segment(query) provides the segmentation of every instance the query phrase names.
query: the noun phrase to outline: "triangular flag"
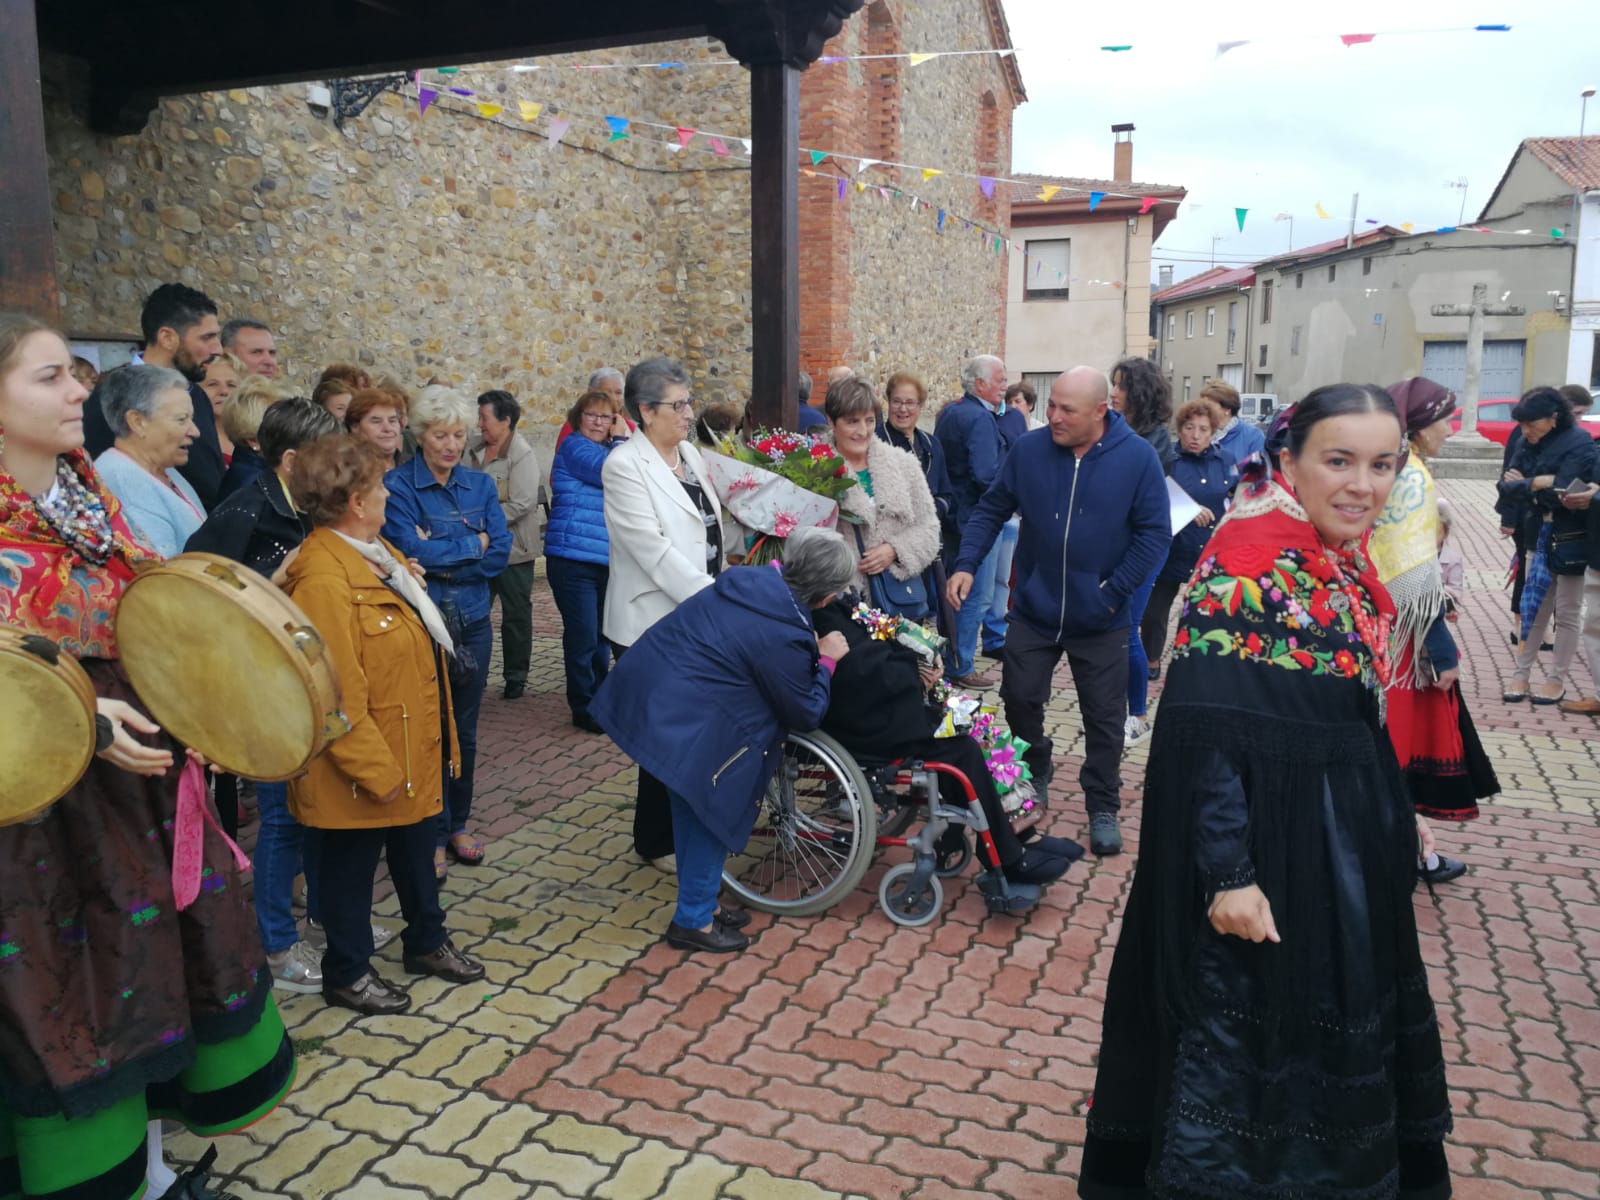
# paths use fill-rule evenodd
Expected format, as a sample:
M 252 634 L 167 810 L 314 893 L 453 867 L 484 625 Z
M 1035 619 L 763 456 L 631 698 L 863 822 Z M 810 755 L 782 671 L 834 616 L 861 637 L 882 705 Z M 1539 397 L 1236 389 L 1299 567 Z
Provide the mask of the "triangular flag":
M 1043 265 L 1043 261 L 1036 261 L 1035 265 L 1034 274 L 1037 276 L 1041 272 Z
M 1372 42 L 1375 38 L 1376 34 L 1346 34 L 1344 35 L 1339 35 L 1342 43 L 1347 47 Z
M 486 119 L 492 118 L 503 111 L 503 107 L 499 105 L 487 103 L 479 103 L 476 106 L 480 115 Z
M 912 67 L 917 66 L 938 56 L 936 53 L 912 53 L 908 55 L 909 62 Z
M 1100 48 L 1101 51 L 1114 53 L 1119 52 L 1129 51 L 1133 48 L 1131 44 L 1125 45 L 1102 45 Z
M 846 179 L 842 176 L 838 177 L 837 194 L 838 199 L 843 200 L 846 195 Z
M 565 133 L 570 127 L 570 121 L 565 118 L 554 118 L 550 124 L 547 135 L 547 150 L 553 150 L 560 142 Z
M 877 190 L 880 195 L 885 201 L 889 201 L 891 198 L 889 189 L 880 186 Z
M 978 181 L 981 193 L 988 199 L 992 199 L 994 194 L 996 182 L 994 178 L 988 177 L 980 176 Z
M 1157 197 L 1149 196 L 1143 196 L 1141 200 L 1140 215 L 1147 214 L 1159 201 Z
M 856 170 L 858 174 L 863 172 L 870 167 L 877 164 L 880 160 L 869 158 L 864 158 L 859 161 Z
M 1373 219 L 1365 219 L 1363 223 L 1370 225 L 1377 225 L 1381 223 L 1377 220 Z
M 1456 231 L 1457 227 L 1451 226 L 1446 226 L 1442 227 L 1438 227 L 1435 232 L 1438 233 L 1450 233 Z
M 911 198 L 911 210 L 915 212 L 919 203 L 919 198 L 913 195 Z
M 857 194 L 864 193 L 866 189 L 866 185 L 858 181 L 854 184 Z
M 751 154 L 752 150 L 752 141 L 749 137 L 740 139 L 744 152 L 747 156 Z
M 921 173 L 924 183 L 936 176 L 943 174 L 943 171 L 938 169 L 924 168 Z
M 937 232 L 942 233 L 943 226 L 945 221 L 945 210 L 941 208 L 938 210 L 937 219 Z
M 727 157 L 731 154 L 724 142 L 720 139 L 711 136 L 708 140 L 711 148 L 715 156 L 720 157 Z
M 470 89 L 452 87 L 448 90 L 453 94 L 470 98 L 476 94 Z
M 1061 190 L 1061 185 L 1046 185 L 1041 188 L 1036 198 L 1041 201 L 1048 202 Z
M 1550 236 L 1557 239 L 1564 238 L 1565 232 L 1560 228 L 1552 228 L 1550 232 Z
M 429 106 L 437 98 L 438 94 L 436 90 L 423 87 L 418 87 L 419 116 L 425 114 Z
M 1321 219 L 1331 219 L 1330 214 L 1321 206 L 1320 201 L 1314 205 L 1316 214 Z
M 459 73 L 460 67 L 442 67 L 437 69 L 437 73 L 443 75 L 454 75 Z
M 812 150 L 808 152 L 813 167 L 819 165 L 828 157 L 828 153 L 820 150 Z
M 1483 32 L 1509 32 L 1512 27 L 1507 24 L 1482 24 L 1474 26 L 1474 31 Z
M 1098 191 L 1091 191 L 1089 194 L 1089 211 L 1094 212 L 1105 197 L 1106 193 Z
M 685 64 L 681 62 L 662 62 L 655 65 L 657 69 L 664 70 L 670 70 L 683 68 Z
M 682 127 L 677 127 L 676 132 L 679 148 L 686 147 L 695 135 L 695 130 Z
M 1249 44 L 1249 40 L 1240 40 L 1226 41 L 1217 43 L 1215 57 L 1219 58 L 1233 49 Z
M 612 132 L 608 142 L 614 142 L 628 137 L 629 119 L 612 116 L 605 116 L 604 120 Z
M 1406 222 L 1401 224 L 1400 228 L 1406 233 L 1410 233 L 1414 227 L 1412 222 Z
M 538 102 L 518 101 L 521 120 L 528 122 L 532 122 L 540 115 L 543 105 Z
M 1238 224 L 1239 231 L 1243 232 L 1248 208 L 1236 207 L 1235 210 L 1236 219 Z
M 674 142 L 666 142 L 664 145 L 668 151 L 675 154 L 680 153 L 684 147 L 678 143 Z
M 818 173 L 808 168 L 802 168 L 801 173 L 803 177 L 817 177 Z

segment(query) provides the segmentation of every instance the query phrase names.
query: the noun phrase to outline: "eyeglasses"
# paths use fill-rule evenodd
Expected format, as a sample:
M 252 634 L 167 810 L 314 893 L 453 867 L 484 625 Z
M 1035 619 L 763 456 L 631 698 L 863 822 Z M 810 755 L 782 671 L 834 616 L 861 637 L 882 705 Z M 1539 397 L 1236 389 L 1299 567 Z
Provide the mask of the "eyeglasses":
M 922 406 L 924 402 L 922 400 L 914 398 L 896 398 L 888 401 L 889 408 L 918 408 Z
M 607 411 L 599 410 L 582 413 L 582 421 L 598 424 L 611 424 L 614 419 L 613 414 Z
M 680 415 L 692 411 L 696 403 L 691 399 L 684 399 L 669 404 L 663 401 L 654 403 L 650 407 L 658 409 L 664 407 L 670 408 L 676 414 Z

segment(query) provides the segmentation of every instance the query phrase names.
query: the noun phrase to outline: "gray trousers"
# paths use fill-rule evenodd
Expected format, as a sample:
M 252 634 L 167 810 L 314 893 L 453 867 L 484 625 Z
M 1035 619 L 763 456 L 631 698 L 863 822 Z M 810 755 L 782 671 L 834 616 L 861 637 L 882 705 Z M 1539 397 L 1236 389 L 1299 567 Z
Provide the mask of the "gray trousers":
M 1087 812 L 1118 812 L 1128 683 L 1128 627 L 1097 634 L 1059 639 L 1043 633 L 1014 614 L 1003 652 L 1003 674 L 1000 693 L 1007 725 L 1012 733 L 1031 745 L 1024 758 L 1037 779 L 1048 781 L 1052 771 L 1052 741 L 1044 733 L 1044 713 L 1054 670 L 1065 653 L 1071 670 L 1085 730 L 1085 759 L 1079 775 Z

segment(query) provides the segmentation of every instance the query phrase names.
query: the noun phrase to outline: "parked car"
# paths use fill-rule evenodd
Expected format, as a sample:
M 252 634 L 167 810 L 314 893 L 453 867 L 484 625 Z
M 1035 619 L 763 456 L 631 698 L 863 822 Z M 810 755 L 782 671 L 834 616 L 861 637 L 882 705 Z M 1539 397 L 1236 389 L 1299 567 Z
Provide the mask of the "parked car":
M 1517 428 L 1517 423 L 1511 419 L 1511 413 L 1517 402 L 1517 397 L 1480 400 L 1478 408 L 1478 429 L 1481 435 L 1491 441 L 1504 446 L 1513 430 Z M 1452 432 L 1458 432 L 1461 426 L 1461 411 L 1459 407 L 1451 418 Z
M 1277 394 L 1255 393 L 1240 393 L 1240 410 L 1238 415 L 1240 420 L 1253 423 L 1264 429 L 1269 426 L 1279 407 Z

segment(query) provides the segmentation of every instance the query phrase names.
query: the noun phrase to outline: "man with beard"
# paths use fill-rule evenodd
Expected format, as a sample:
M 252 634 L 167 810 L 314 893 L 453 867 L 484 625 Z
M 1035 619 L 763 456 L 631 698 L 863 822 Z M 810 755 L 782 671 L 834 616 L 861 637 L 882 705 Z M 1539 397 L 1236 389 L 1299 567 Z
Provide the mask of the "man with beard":
M 144 342 L 143 363 L 177 369 L 191 384 L 194 423 L 200 435 L 191 446 L 188 462 L 179 468 L 208 510 L 215 504 L 226 467 L 222 454 L 210 400 L 199 387 L 207 361 L 222 351 L 216 304 L 202 292 L 179 284 L 162 284 L 149 295 L 141 312 L 141 331 Z M 92 394 L 83 409 L 85 442 L 90 455 L 97 455 L 112 446 L 115 437 L 96 396 Z

